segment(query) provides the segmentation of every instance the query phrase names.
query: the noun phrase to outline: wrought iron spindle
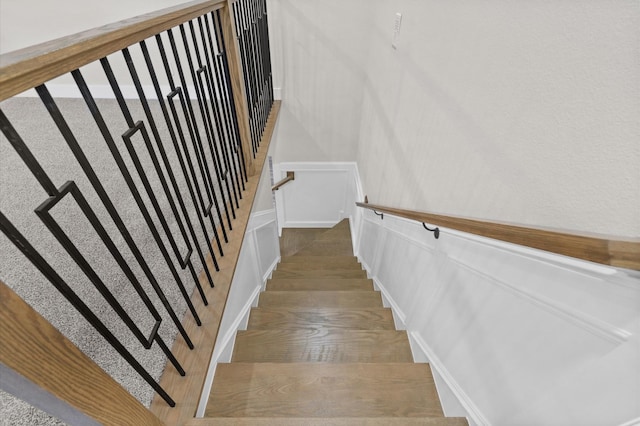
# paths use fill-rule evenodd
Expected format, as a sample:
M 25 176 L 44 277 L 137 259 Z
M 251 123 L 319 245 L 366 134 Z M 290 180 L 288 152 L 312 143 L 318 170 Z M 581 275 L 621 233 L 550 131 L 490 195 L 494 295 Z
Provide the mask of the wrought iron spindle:
M 221 150 L 222 158 L 224 162 L 225 170 L 225 184 L 228 188 L 230 179 L 233 193 L 233 199 L 237 207 L 239 207 L 238 198 L 238 190 L 235 179 L 235 170 L 231 168 L 231 163 L 227 149 L 226 143 L 229 137 L 223 122 L 222 115 L 220 111 L 221 95 L 221 90 L 214 75 L 218 72 L 212 65 L 210 57 L 209 46 L 203 32 L 201 17 L 198 17 L 198 23 L 200 38 L 196 36 L 194 21 L 189 21 L 189 28 L 199 66 L 206 72 L 205 77 L 207 84 L 210 102 L 216 128 L 218 145 Z M 202 45 L 206 65 L 202 64 L 201 54 L 198 46 Z M 235 220 L 235 212 L 233 203 L 229 194 L 231 209 Z
M 231 191 L 223 169 L 219 151 L 216 143 L 210 111 L 206 98 L 209 89 L 204 87 L 205 83 L 208 85 L 208 76 L 200 59 L 199 47 L 195 43 L 193 47 L 198 63 L 194 64 L 185 30 L 184 25 L 180 25 L 179 27 L 183 44 L 185 48 L 186 60 L 194 83 L 200 114 L 204 125 L 205 135 L 207 140 L 222 201 L 229 230 L 232 230 L 232 224 L 229 210 L 230 208 L 235 219 L 235 213 L 231 199 Z M 203 82 L 202 77 L 203 73 L 207 81 Z M 227 205 L 227 198 L 229 202 Z
M 221 141 L 225 158 L 227 169 L 231 171 L 231 176 L 234 189 L 234 198 L 237 206 L 239 209 L 239 201 L 242 197 L 242 191 L 240 183 L 239 173 L 237 161 L 237 150 L 233 149 L 235 139 L 229 118 L 229 107 L 222 75 L 222 70 L 219 59 L 219 53 L 217 53 L 213 43 L 207 16 L 199 17 L 198 22 L 200 37 L 204 46 L 205 55 L 211 80 L 215 82 L 215 91 L 218 95 L 215 99 L 215 105 L 219 107 L 214 110 L 221 109 L 219 116 L 224 135 Z M 206 28 L 207 35 L 205 36 L 204 28 Z
M 126 47 L 122 52 L 142 105 L 148 122 L 154 136 L 156 144 L 173 189 L 174 193 L 179 205 L 194 246 L 211 287 L 214 286 L 212 277 L 208 268 L 185 204 L 171 165 L 165 151 L 161 138 L 138 76 L 136 69 L 128 49 Z M 184 233 L 184 228 L 181 221 L 170 193 L 167 187 L 166 182 L 161 170 L 157 164 L 157 158 L 151 149 L 150 153 L 162 182 L 165 193 L 168 198 L 173 212 L 183 233 L 183 238 L 189 243 L 188 237 Z M 196 277 L 198 289 L 204 301 L 206 299 Z
M 193 347 L 192 343 L 171 305 L 168 301 L 156 278 L 131 235 L 101 182 L 68 125 L 45 85 L 41 85 L 35 89 L 73 154 L 78 162 L 111 218 L 120 232 L 158 297 L 170 316 L 174 324 L 189 347 Z M 135 277 L 131 278 L 128 272 L 130 269 L 126 263 L 123 270 L 140 296 L 146 301 L 146 293 L 139 288 L 139 283 Z
M 179 136 L 183 154 L 190 173 L 197 196 L 200 207 L 200 211 L 204 217 L 208 217 L 211 225 L 220 255 L 224 257 L 224 252 L 212 213 L 212 209 L 215 205 L 220 222 L 222 222 L 221 215 L 219 210 L 215 193 L 211 197 L 211 192 L 207 182 L 204 166 L 200 156 L 200 152 L 197 148 L 199 143 L 194 134 L 194 126 L 191 121 L 191 117 L 188 111 L 187 102 L 183 94 L 181 87 L 176 86 L 168 59 L 161 36 L 157 34 L 155 38 L 160 52 L 166 76 L 170 86 L 171 91 L 167 96 L 167 103 L 169 104 L 176 129 Z M 182 117 L 185 121 L 188 133 L 192 144 L 201 178 L 202 184 L 205 188 L 205 193 L 208 199 L 206 206 L 186 140 L 182 127 L 180 118 L 173 100 L 177 95 L 182 111 Z M 180 146 L 174 143 L 179 159 L 183 159 L 180 153 Z M 223 226 L 221 227 L 226 242 L 226 234 Z M 179 58 L 175 60 L 180 67 Z M 170 121 L 168 121 L 169 128 L 172 129 Z
M 222 231 L 224 241 L 228 243 L 228 238 L 222 216 L 220 207 L 209 169 L 208 163 L 204 151 L 200 133 L 197 128 L 196 119 L 190 99 L 191 99 L 178 52 L 172 30 L 167 31 L 177 69 L 181 85 L 181 92 L 185 100 L 184 104 L 187 108 L 189 120 L 187 121 L 194 148 L 205 186 L 209 199 L 213 201 L 219 221 L 219 225 Z M 222 190 L 220 192 L 222 197 Z
M 226 45 L 222 28 L 222 24 L 220 10 L 212 12 L 212 24 L 216 30 L 218 45 L 218 50 L 222 61 L 227 90 L 226 95 L 229 103 L 231 118 L 235 140 L 235 146 L 239 161 L 238 160 L 242 177 L 241 181 L 243 190 L 245 189 L 245 184 L 248 180 L 246 168 L 244 161 L 244 150 L 241 142 L 239 125 L 235 102 L 232 91 L 230 73 L 227 55 L 225 48 Z
M 72 73 L 87 105 L 104 139 L 126 182 L 129 189 L 132 194 L 163 257 L 182 295 L 186 302 L 189 309 L 197 324 L 202 325 L 199 317 L 188 295 L 180 277 L 173 263 L 147 208 L 119 151 L 108 127 L 96 103 L 79 70 L 77 70 Z M 135 126 L 128 131 L 122 136 L 132 157 L 137 157 L 130 142 L 131 136 L 140 129 L 144 129 L 144 126 Z M 142 135 L 146 135 L 145 142 L 149 139 L 144 131 Z M 191 343 L 189 348 L 193 349 L 193 344 Z M 136 166 L 140 166 L 138 160 Z
M 58 189 L 35 158 L 2 111 L 0 109 L 0 129 L 31 172 L 50 197 L 36 209 L 36 213 L 69 255 L 140 342 L 148 350 L 155 340 L 180 374 L 185 375 L 184 371 L 157 332 L 162 319 L 155 309 L 150 312 L 156 321 L 147 339 L 77 248 L 49 213 L 54 206 L 70 193 L 103 242 L 120 265 L 126 264 L 106 231 L 102 226 L 89 204 L 73 181 L 68 181 Z M 175 402 L 170 397 L 117 338 L 76 294 L 7 218 L 4 214 L 0 211 L 0 229 L 10 240 L 107 341 L 170 406 L 175 406 Z M 122 270 L 137 283 L 133 274 L 128 268 Z
M 219 266 L 211 245 L 211 240 L 204 221 L 203 214 L 198 207 L 199 203 L 204 206 L 201 193 L 196 179 L 195 174 L 184 139 L 184 135 L 180 123 L 174 108 L 172 108 L 173 117 L 176 123 L 175 129 L 164 100 L 162 91 L 159 84 L 156 72 L 147 47 L 145 41 L 141 41 L 140 46 L 159 102 L 183 175 L 203 234 L 212 260 L 216 270 L 219 270 Z M 176 131 L 185 149 L 184 154 L 187 157 L 188 169 L 176 135 Z M 213 227 L 216 240 L 222 253 L 219 237 L 215 226 Z M 170 83 L 171 90 L 175 91 L 175 86 L 171 78 Z M 194 192 L 194 185 L 196 189 L 197 195 Z M 213 288 L 213 280 L 210 283 Z M 193 179 L 193 184 L 189 178 Z

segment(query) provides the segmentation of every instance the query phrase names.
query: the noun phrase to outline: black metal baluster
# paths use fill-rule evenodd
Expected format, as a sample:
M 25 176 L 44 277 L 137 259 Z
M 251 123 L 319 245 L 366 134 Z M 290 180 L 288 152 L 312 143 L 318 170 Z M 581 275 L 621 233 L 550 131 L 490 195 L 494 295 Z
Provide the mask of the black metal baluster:
M 148 122 L 153 134 L 164 165 L 185 221 L 197 253 L 209 282 L 210 286 L 214 286 L 212 278 L 201 249 L 178 185 L 173 172 L 172 167 L 165 152 L 162 141 L 141 84 L 130 54 L 127 48 L 122 51 L 140 100 L 142 104 Z M 170 204 L 176 220 L 180 223 L 180 217 L 176 209 L 164 177 L 161 177 L 167 198 L 170 200 Z M 200 293 L 204 303 L 207 304 L 204 294 L 196 274 L 196 285 Z M 158 173 L 162 176 L 155 154 L 150 152 Z M 187 236 L 183 234 L 183 239 L 188 242 Z
M 191 345 L 185 330 L 176 315 L 145 260 L 99 180 L 88 160 L 81 149 L 76 139 L 46 87 L 41 84 L 36 90 L 63 137 L 95 190 L 110 216 L 123 236 L 127 245 L 134 255 L 161 302 L 168 312 L 174 323 L 187 343 Z M 156 321 L 161 321 L 160 315 L 132 271 L 111 239 L 101 226 L 96 230 L 140 297 L 147 307 Z M 182 368 L 156 332 L 156 339 L 165 354 L 172 362 L 178 371 L 182 371 L 181 375 L 184 375 Z
M 186 234 L 184 225 L 178 212 L 153 147 L 144 122 L 140 121 L 135 123 L 120 89 L 107 58 L 100 59 L 100 61 L 129 128 L 122 136 L 123 140 L 157 216 L 173 250 L 180 266 L 183 270 L 188 267 L 198 291 L 204 304 L 209 305 L 199 281 L 191 260 L 193 249 L 190 241 Z M 132 138 L 139 130 L 162 186 L 163 190 L 180 230 L 181 237 L 185 243 L 187 250 L 186 255 L 182 256 L 152 187 L 148 179 L 147 174 L 133 145 Z M 192 302 L 187 295 L 188 303 Z M 185 288 L 183 295 L 187 293 Z
M 201 43 L 206 63 L 206 79 L 210 97 L 211 108 L 213 112 L 218 138 L 219 146 L 222 152 L 222 156 L 226 170 L 225 181 L 227 188 L 229 188 L 229 179 L 231 182 L 231 187 L 233 191 L 233 199 L 237 207 L 239 207 L 238 201 L 238 197 L 235 179 L 235 172 L 232 168 L 226 146 L 229 136 L 224 125 L 222 114 L 220 110 L 222 106 L 222 92 L 214 76 L 217 71 L 212 65 L 210 58 L 209 47 L 203 31 L 201 17 L 198 17 L 198 22 L 200 37 L 199 44 L 197 40 L 193 20 L 189 22 L 190 31 L 193 42 L 196 49 L 196 54 L 199 65 L 202 61 L 197 46 Z M 235 220 L 235 212 L 231 195 L 229 195 L 231 208 Z
M 220 208 L 215 190 L 202 144 L 200 133 L 197 128 L 197 121 L 192 107 L 189 93 L 179 55 L 172 30 L 170 28 L 167 32 L 171 46 L 182 88 L 181 92 L 184 96 L 185 101 L 183 107 L 186 105 L 190 120 L 188 124 L 189 129 L 192 139 L 196 156 L 209 198 L 214 203 L 225 243 L 227 243 L 228 239 Z M 215 226 L 212 220 L 212 226 Z
M 268 17 L 267 5 L 266 0 L 263 0 L 264 16 L 264 30 L 265 50 L 266 65 L 268 73 L 268 77 L 267 86 L 269 93 L 270 105 L 272 105 L 274 101 L 273 79 L 272 62 L 271 63 L 269 30 Z
M 253 100 L 252 80 L 250 77 L 249 66 L 248 41 L 245 33 L 247 33 L 242 11 L 242 0 L 241 0 L 233 4 L 234 16 L 236 20 L 236 29 L 240 52 L 241 59 L 243 70 L 243 77 L 245 85 L 245 90 L 247 101 L 251 139 L 252 151 L 253 158 L 255 158 L 257 153 L 256 136 L 256 130 L 254 124 L 252 108 Z
M 228 116 L 228 103 L 226 97 L 226 92 L 221 79 L 222 69 L 220 66 L 219 57 L 213 45 L 207 15 L 204 15 L 204 20 L 207 32 L 207 38 L 205 36 L 202 17 L 198 18 L 199 29 L 211 80 L 213 81 L 215 75 L 215 88 L 218 95 L 216 99 L 216 104 L 221 110 L 219 114 L 225 136 L 222 141 L 223 150 L 227 169 L 230 170 L 234 192 L 234 196 L 237 208 L 239 208 L 239 198 L 242 199 L 242 192 L 238 176 L 238 172 L 233 148 L 234 136 Z M 211 59 L 213 57 L 213 66 Z
M 259 0 L 252 3 L 253 27 L 254 39 L 256 46 L 256 55 L 257 73 L 256 77 L 259 84 L 258 103 L 257 107 L 259 119 L 260 136 L 262 136 L 266 122 L 266 99 L 264 65 L 264 50 L 262 44 L 262 17 Z
M 243 178 L 241 181 L 243 190 L 245 190 L 245 183 L 248 179 L 245 162 L 244 161 L 244 149 L 242 145 L 240 134 L 238 119 L 235 102 L 233 95 L 233 91 L 231 87 L 231 80 L 228 61 L 224 45 L 226 47 L 222 26 L 220 10 L 212 12 L 212 22 L 217 35 L 216 39 L 219 43 L 218 47 L 220 52 L 224 67 L 224 73 L 226 81 L 227 93 L 231 111 L 232 125 L 235 136 L 236 150 L 240 167 L 240 171 Z
M 229 230 L 232 230 L 232 226 L 231 217 L 229 213 L 229 207 L 233 210 L 233 206 L 229 186 L 223 171 L 220 159 L 220 155 L 216 146 L 216 141 L 208 105 L 206 101 L 206 93 L 202 79 L 202 75 L 205 69 L 200 60 L 198 46 L 194 42 L 194 50 L 196 54 L 198 62 L 198 70 L 195 69 L 183 23 L 179 26 L 183 44 L 185 48 L 186 58 L 193 81 L 196 86 L 196 93 L 200 112 L 203 122 L 206 136 L 210 150 L 220 193 L 222 200 Z M 227 197 L 225 197 L 225 188 L 229 201 L 227 205 Z M 235 219 L 235 210 L 233 214 Z M 205 72 L 205 80 L 207 76 Z
M 210 256 L 217 271 L 219 271 L 219 266 L 211 245 L 211 241 L 204 221 L 202 212 L 198 208 L 198 200 L 204 206 L 193 168 L 189 157 L 188 159 L 191 176 L 194 181 L 192 185 L 185 162 L 176 137 L 176 132 L 174 128 L 166 106 L 153 64 L 146 45 L 145 41 L 141 41 L 140 46 L 142 50 L 148 70 L 152 79 L 153 85 L 167 125 L 177 157 L 195 209 L 196 216 L 201 227 Z M 184 135 L 180 123 L 174 110 L 174 119 L 176 119 L 176 129 L 185 148 Z M 215 237 L 218 244 L 221 244 L 215 226 L 214 229 Z M 176 90 L 171 76 L 170 81 L 171 91 Z M 193 185 L 197 187 L 198 198 L 194 191 Z M 188 150 L 184 153 L 188 158 Z M 213 281 L 211 280 L 211 285 L 213 288 Z M 158 47 L 163 49 L 163 45 Z
M 79 70 L 77 70 L 72 73 L 87 105 L 93 117 L 127 184 L 163 256 L 175 280 L 177 285 L 187 304 L 197 324 L 201 326 L 201 322 L 193 306 L 180 277 L 158 232 L 137 188 L 133 180 L 109 130 Z M 130 143 L 126 139 L 132 135 L 128 132 L 123 137 L 129 149 Z M 192 342 L 189 347 L 193 349 Z
M 201 286 L 196 272 L 191 261 L 192 248 L 170 192 L 153 147 L 145 125 L 142 120 L 135 123 L 120 89 L 107 58 L 102 58 L 100 61 L 122 112 L 129 129 L 121 135 L 135 168 L 157 216 L 173 250 L 180 266 L 183 270 L 188 267 L 196 287 L 199 292 L 204 304 L 208 306 L 208 302 Z M 157 174 L 160 180 L 163 189 L 180 230 L 181 236 L 186 245 L 187 251 L 186 255 L 182 256 L 152 187 L 132 141 L 133 135 L 140 132 Z M 198 315 L 183 284 L 180 289 L 195 318 Z
M 79 297 L 75 293 L 50 265 L 46 261 L 29 242 L 13 225 L 0 210 L 0 229 L 7 237 L 56 288 L 74 307 L 100 334 L 132 367 L 165 401 L 169 406 L 174 407 L 175 403 L 166 392 L 152 377 L 135 358 L 120 342 Z M 4 119 L 4 114 L 0 113 Z
M 203 163 L 200 156 L 200 152 L 198 148 L 198 140 L 194 134 L 195 127 L 192 123 L 188 108 L 181 87 L 176 87 L 172 73 L 161 36 L 159 34 L 155 37 L 160 52 L 166 75 L 172 90 L 167 96 L 167 102 L 171 109 L 174 121 L 193 183 L 201 207 L 201 211 L 204 216 L 209 218 L 220 254 L 223 257 L 224 253 L 217 228 L 210 210 L 215 206 L 221 223 L 223 223 L 214 192 L 212 199 L 210 187 L 207 184 L 207 177 Z M 196 158 L 197 163 L 208 200 L 208 206 L 205 206 L 204 199 L 198 181 L 179 118 L 173 100 L 176 95 L 179 97 L 184 119 L 185 120 Z M 227 241 L 224 226 L 221 227 L 225 241 Z M 179 155 L 180 149 L 178 145 L 174 144 L 175 148 Z M 176 58 L 177 67 L 180 67 L 180 63 L 179 58 Z

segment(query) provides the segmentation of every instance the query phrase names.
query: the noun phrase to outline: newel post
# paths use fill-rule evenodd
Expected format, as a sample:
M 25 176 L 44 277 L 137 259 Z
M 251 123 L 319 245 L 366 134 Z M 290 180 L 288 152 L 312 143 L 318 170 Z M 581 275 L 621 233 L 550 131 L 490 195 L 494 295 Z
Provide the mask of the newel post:
M 229 66 L 230 77 L 239 130 L 247 176 L 253 176 L 255 173 L 254 159 L 252 153 L 252 148 L 248 106 L 243 78 L 243 69 L 238 42 L 233 11 L 233 4 L 236 0 L 227 0 L 225 5 L 221 11 L 221 20 L 226 53 Z

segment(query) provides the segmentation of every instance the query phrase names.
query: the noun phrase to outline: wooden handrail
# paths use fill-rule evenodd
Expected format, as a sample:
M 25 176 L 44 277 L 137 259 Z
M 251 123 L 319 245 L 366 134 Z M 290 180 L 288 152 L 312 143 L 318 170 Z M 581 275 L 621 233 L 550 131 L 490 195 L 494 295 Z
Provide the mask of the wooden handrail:
M 226 0 L 199 0 L 131 18 L 26 48 L 0 55 L 0 101 L 37 86 L 115 52 L 209 12 L 222 8 L 227 4 Z
M 295 173 L 292 171 L 287 171 L 287 173 L 286 177 L 278 182 L 272 187 L 272 191 L 276 191 L 277 190 L 284 185 L 289 182 L 295 180 Z
M 611 266 L 640 270 L 640 239 L 621 239 L 614 237 L 609 237 L 565 232 L 494 222 L 401 209 L 367 203 L 357 202 L 356 206 L 439 226 L 512 243 Z

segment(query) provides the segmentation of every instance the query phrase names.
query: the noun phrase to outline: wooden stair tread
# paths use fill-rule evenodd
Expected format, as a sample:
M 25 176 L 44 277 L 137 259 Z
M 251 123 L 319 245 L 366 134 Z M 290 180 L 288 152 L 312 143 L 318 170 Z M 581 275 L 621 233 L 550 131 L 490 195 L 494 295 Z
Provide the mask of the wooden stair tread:
M 331 263 L 349 265 L 355 264 L 359 264 L 357 257 L 352 255 L 334 256 L 313 256 L 295 255 L 290 256 L 283 256 L 278 267 L 284 264 L 299 263 L 303 263 L 326 264 Z
M 205 416 L 236 417 L 359 417 L 443 417 L 442 411 L 429 365 L 409 363 L 404 364 L 384 363 L 371 364 L 361 363 L 340 364 L 322 363 L 232 363 L 218 365 L 215 382 L 205 412 Z
M 347 308 L 368 308 L 383 307 L 380 293 L 373 291 L 270 291 L 266 291 L 260 294 L 259 303 L 258 307 L 306 307 Z
M 359 269 L 327 269 L 305 270 L 288 270 L 280 268 L 272 272 L 272 278 L 276 279 L 281 278 L 358 278 L 366 279 L 367 277 L 366 271 Z
M 353 256 L 352 246 L 350 241 L 334 241 L 330 240 L 326 241 L 316 240 L 311 242 L 303 248 L 298 251 L 294 256 L 344 256 L 342 255 Z
M 387 308 L 353 309 L 301 308 L 254 308 L 251 310 L 247 330 L 268 329 L 301 329 L 334 328 L 358 330 L 396 330 L 391 310 Z
M 406 426 L 469 426 L 468 422 L 466 418 L 458 417 L 344 417 L 322 418 L 307 417 L 303 418 L 299 417 L 244 417 L 240 418 L 218 417 L 193 419 L 184 424 L 187 426 L 296 426 L 385 426 L 389 425 Z
M 326 261 L 326 257 L 324 262 L 313 262 L 312 260 L 306 263 L 298 262 L 300 263 L 279 263 L 276 270 L 297 271 L 307 271 L 331 269 L 346 270 L 356 270 L 363 271 L 362 266 L 358 263 L 353 261 L 348 257 L 338 257 L 340 260 L 336 260 L 332 262 Z M 341 260 L 346 259 L 346 261 Z
M 321 278 L 320 278 L 280 278 L 267 280 L 266 291 L 357 291 L 373 291 L 373 281 L 370 279 Z
M 361 363 L 386 362 L 412 363 L 413 359 L 406 331 L 386 330 L 357 330 L 323 329 L 311 330 L 307 329 L 289 330 L 277 329 L 279 330 L 252 330 L 238 331 L 231 362 L 276 362 L 280 363 L 309 362 Z

